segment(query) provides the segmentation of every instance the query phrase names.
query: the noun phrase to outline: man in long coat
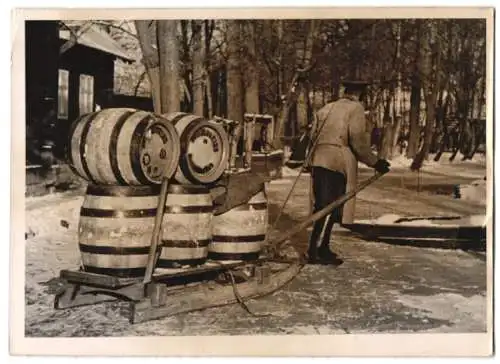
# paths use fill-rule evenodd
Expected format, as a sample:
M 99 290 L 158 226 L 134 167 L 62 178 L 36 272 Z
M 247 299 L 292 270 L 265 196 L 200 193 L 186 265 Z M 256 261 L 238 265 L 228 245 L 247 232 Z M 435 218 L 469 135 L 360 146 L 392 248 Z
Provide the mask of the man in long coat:
M 330 203 L 357 187 L 357 178 L 358 160 L 381 173 L 388 173 L 390 164 L 386 160 L 380 159 L 371 151 L 370 133 L 365 116 L 365 110 L 360 100 L 364 94 L 367 84 L 360 81 L 343 82 L 345 88 L 343 97 L 336 101 L 329 103 L 319 110 L 312 131 L 312 146 L 310 163 L 312 178 L 312 186 L 314 197 L 314 212 L 319 211 Z M 308 255 L 310 264 L 316 263 L 338 265 L 342 264 L 342 260 L 330 250 L 329 243 L 331 233 L 334 223 L 348 224 L 353 222 L 354 216 L 355 202 L 354 198 L 345 203 L 342 207 L 335 209 L 331 214 L 315 223 L 310 239 Z

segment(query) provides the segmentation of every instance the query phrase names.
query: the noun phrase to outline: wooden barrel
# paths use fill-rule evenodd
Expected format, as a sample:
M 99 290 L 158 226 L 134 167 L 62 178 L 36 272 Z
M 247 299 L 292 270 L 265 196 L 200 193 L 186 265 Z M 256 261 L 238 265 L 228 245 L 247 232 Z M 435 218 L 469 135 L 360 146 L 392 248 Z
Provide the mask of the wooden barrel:
M 86 180 L 94 184 L 111 185 L 139 185 L 160 184 L 164 175 L 172 176 L 177 167 L 180 154 L 179 136 L 174 126 L 164 119 L 150 112 L 124 108 L 111 108 L 84 115 L 77 119 L 70 128 L 68 150 L 68 161 L 74 172 Z
M 211 196 L 209 190 L 202 186 L 171 184 L 169 188 L 164 211 L 162 223 L 162 248 L 160 257 L 157 263 L 157 267 L 162 268 L 175 268 L 185 266 L 196 266 L 204 263 L 207 258 L 208 248 L 211 238 L 211 225 L 213 213 L 213 205 Z
M 81 208 L 78 233 L 79 245 L 83 267 L 88 272 L 121 277 L 139 277 L 144 275 L 147 262 L 159 197 L 159 188 L 155 186 L 104 186 L 89 185 Z
M 226 169 L 228 163 L 229 149 L 229 143 L 227 135 L 222 126 L 217 123 L 192 114 L 180 113 L 162 115 L 174 125 L 179 135 L 181 148 L 179 166 L 175 174 L 175 180 L 181 184 L 209 184 L 218 180 L 222 175 Z
M 259 255 L 266 236 L 268 221 L 268 210 L 267 197 L 263 188 L 261 191 L 256 194 L 246 203 L 236 207 L 220 215 L 214 216 L 212 226 L 212 241 L 209 246 L 208 259 L 221 261 L 248 260 L 258 259 Z

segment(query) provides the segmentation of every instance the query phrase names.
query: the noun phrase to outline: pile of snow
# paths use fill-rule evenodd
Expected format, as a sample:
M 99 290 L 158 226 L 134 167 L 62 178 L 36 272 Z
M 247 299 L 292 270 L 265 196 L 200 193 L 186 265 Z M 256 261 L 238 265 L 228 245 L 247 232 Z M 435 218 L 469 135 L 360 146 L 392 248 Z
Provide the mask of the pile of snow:
M 459 185 L 457 186 L 456 197 L 463 200 L 472 201 L 486 206 L 487 198 L 487 187 L 485 178 L 471 182 L 470 184 Z
M 461 226 L 485 226 L 487 221 L 486 216 L 484 215 L 476 215 L 464 216 L 458 219 L 446 220 L 420 218 L 416 218 L 409 221 L 404 221 L 398 222 L 398 220 L 406 218 L 412 219 L 411 218 L 394 214 L 385 214 L 375 219 L 369 220 L 357 220 L 356 223 L 366 224 L 381 225 L 411 226 L 432 226 L 449 227 L 450 225 Z
M 485 215 L 472 215 L 463 219 L 468 223 L 465 225 L 476 226 L 485 226 L 487 222 L 487 219 Z
M 419 226 L 423 227 L 436 226 L 444 226 L 434 222 L 433 220 L 429 220 L 421 219 L 423 220 L 418 219 L 420 220 L 404 221 L 402 222 L 397 225 L 412 226 Z
M 387 224 L 393 224 L 402 217 L 402 216 L 395 214 L 386 214 L 384 215 L 383 215 L 374 220 L 373 223 L 378 224 L 384 225 Z
M 47 204 L 33 209 L 26 212 L 26 222 L 25 233 L 27 238 L 35 237 L 53 237 L 54 235 L 65 235 L 68 231 L 76 233 L 81 205 L 83 201 L 83 197 L 76 197 L 65 199 L 60 198 L 57 200 L 48 196 L 45 200 Z M 26 199 L 31 202 L 36 199 Z
M 414 160 L 410 159 L 403 155 L 398 155 L 400 156 L 395 157 L 390 160 L 391 167 L 395 168 L 410 168 L 411 165 L 413 161 Z
M 285 177 L 291 177 L 298 176 L 302 168 L 292 169 L 286 166 L 285 165 L 282 169 L 282 176 Z M 310 173 L 306 172 L 302 172 L 301 175 L 310 175 Z

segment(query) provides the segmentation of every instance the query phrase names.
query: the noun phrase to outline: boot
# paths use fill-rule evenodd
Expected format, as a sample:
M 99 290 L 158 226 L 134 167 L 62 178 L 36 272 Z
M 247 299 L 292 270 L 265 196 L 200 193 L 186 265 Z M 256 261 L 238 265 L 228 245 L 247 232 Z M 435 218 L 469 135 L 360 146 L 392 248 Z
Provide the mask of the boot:
M 318 258 L 323 262 L 322 264 L 332 265 L 336 266 L 340 266 L 343 262 L 343 261 L 336 253 L 332 252 L 328 246 L 322 246 L 318 249 L 317 254 Z
M 316 247 L 310 247 L 307 254 L 308 259 L 307 260 L 308 264 L 319 264 L 319 262 L 318 251 Z

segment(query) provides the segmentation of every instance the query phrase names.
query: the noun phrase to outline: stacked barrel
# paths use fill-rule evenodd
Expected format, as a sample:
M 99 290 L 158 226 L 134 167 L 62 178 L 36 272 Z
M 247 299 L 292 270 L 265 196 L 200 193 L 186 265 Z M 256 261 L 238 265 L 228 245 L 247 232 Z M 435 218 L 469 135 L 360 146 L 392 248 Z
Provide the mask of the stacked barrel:
M 162 212 L 161 249 L 156 268 L 170 269 L 191 267 L 205 264 L 208 258 L 219 262 L 254 259 L 258 256 L 267 226 L 267 202 L 264 191 L 252 197 L 248 203 L 215 217 L 209 187 L 220 179 L 227 167 L 229 143 L 225 131 L 218 123 L 187 113 L 175 113 L 159 115 L 149 112 L 125 108 L 111 108 L 81 116 L 71 125 L 68 144 L 68 162 L 74 172 L 89 182 L 80 214 L 79 229 L 79 244 L 83 268 L 86 272 L 122 277 L 141 277 L 145 273 L 159 200 L 160 186 L 165 177 L 169 179 L 169 186 L 165 205 Z
M 268 206 L 264 186 L 262 186 L 261 191 L 251 197 L 249 201 L 230 210 L 214 217 L 212 228 L 213 236 L 209 247 L 208 257 L 213 260 L 230 262 L 257 259 L 266 237 L 267 226 L 268 222 Z

